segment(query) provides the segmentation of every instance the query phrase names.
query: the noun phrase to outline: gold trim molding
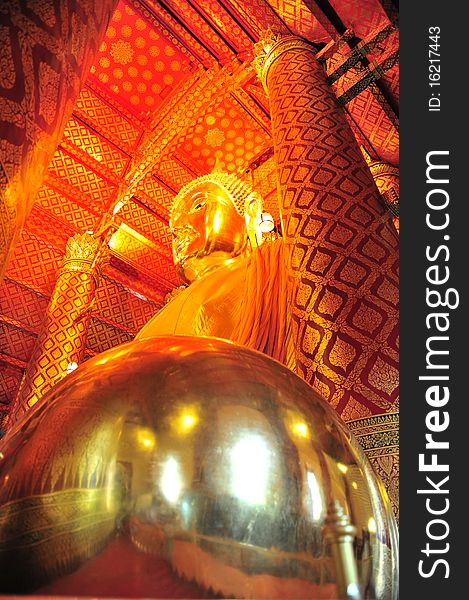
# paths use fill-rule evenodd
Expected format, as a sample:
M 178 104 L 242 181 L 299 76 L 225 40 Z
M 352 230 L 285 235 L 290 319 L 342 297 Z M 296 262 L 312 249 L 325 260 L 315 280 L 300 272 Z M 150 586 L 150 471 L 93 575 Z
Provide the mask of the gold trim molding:
M 397 177 L 399 176 L 399 168 L 389 163 L 377 161 L 370 164 L 370 170 L 374 178 L 381 176 L 387 176 L 391 175 Z
M 398 448 L 399 442 L 399 413 L 385 413 L 387 414 L 375 415 L 347 422 L 347 426 L 358 440 L 368 456 L 372 455 L 375 456 L 387 454 L 395 452 Z

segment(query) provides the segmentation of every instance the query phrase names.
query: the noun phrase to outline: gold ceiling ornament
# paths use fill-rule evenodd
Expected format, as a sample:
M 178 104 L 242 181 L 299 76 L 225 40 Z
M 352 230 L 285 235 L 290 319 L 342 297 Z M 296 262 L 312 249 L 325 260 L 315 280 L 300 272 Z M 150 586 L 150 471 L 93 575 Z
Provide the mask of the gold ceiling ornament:
M 262 36 L 259 42 L 254 45 L 254 51 L 255 57 L 253 61 L 253 65 L 262 84 L 267 94 L 268 93 L 267 82 L 267 77 L 271 66 L 280 55 L 289 50 L 307 50 L 316 54 L 316 50 L 313 45 L 298 36 L 288 35 L 284 35 L 269 27 Z
M 65 260 L 83 260 L 92 262 L 99 248 L 100 242 L 99 238 L 97 238 L 90 233 L 86 232 L 81 234 L 80 233 L 76 234 L 69 239 L 66 246 L 66 253 Z
M 115 62 L 119 64 L 125 65 L 131 61 L 134 55 L 134 51 L 130 43 L 126 41 L 120 39 L 113 43 L 111 49 L 110 53 Z
M 217 128 L 209 129 L 204 138 L 207 145 L 214 147 L 220 147 L 225 139 L 225 136 L 224 132 Z

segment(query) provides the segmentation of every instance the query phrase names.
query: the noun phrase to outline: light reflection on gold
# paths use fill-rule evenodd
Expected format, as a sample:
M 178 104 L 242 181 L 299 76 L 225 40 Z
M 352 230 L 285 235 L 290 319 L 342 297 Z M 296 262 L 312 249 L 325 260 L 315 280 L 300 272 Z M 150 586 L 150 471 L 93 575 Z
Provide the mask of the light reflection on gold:
M 96 356 L 96 364 L 99 365 L 104 365 L 109 362 L 109 358 L 106 353 L 103 353 Z M 115 357 L 124 356 L 125 354 L 125 350 L 122 350 L 118 345 L 115 349 Z
M 144 449 L 148 450 L 152 450 L 155 448 L 156 442 L 155 436 L 152 430 L 148 428 L 144 428 L 137 430 L 137 438 L 140 446 Z
M 311 511 L 313 520 L 318 521 L 323 517 L 324 505 L 322 497 L 320 488 L 316 477 L 314 473 L 308 470 L 307 475 L 307 482 L 311 496 Z
M 348 467 L 342 463 L 338 462 L 337 465 L 338 469 L 344 474 L 346 474 L 348 470 Z
M 368 521 L 368 528 L 369 532 L 375 534 L 376 532 L 376 523 L 374 518 L 372 517 L 370 517 Z
M 355 490 L 358 489 L 358 484 L 354 481 L 353 480 L 351 484 L 352 486 Z
M 285 413 L 284 422 L 287 429 L 292 436 L 297 439 L 304 440 L 309 440 L 311 436 L 310 428 L 308 424 L 304 421 L 304 417 L 297 411 L 291 410 L 287 410 Z
M 194 405 L 183 405 L 171 419 L 171 426 L 176 434 L 181 435 L 187 435 L 199 424 L 199 416 L 197 407 Z
M 122 250 L 122 246 L 126 243 L 124 231 L 121 224 L 118 229 L 114 232 L 109 242 L 109 248 L 114 251 Z
M 217 210 L 214 217 L 213 228 L 213 230 L 215 234 L 219 234 L 224 222 L 222 213 L 218 210 Z
M 74 361 L 72 361 L 68 363 L 66 370 L 67 374 L 69 374 L 75 370 L 77 367 L 78 369 L 78 364 Z
M 130 241 L 135 240 L 144 248 L 147 247 L 158 251 L 157 245 L 137 231 L 122 221 L 117 230 L 112 235 L 109 242 L 109 248 L 113 251 L 119 253 L 127 253 Z M 118 203 L 115 208 L 117 212 L 123 205 L 123 204 Z
M 116 467 L 115 461 L 112 461 L 108 469 L 107 474 L 107 482 L 105 500 L 105 507 L 108 512 L 114 512 L 116 507 L 115 506 L 116 501 L 115 496 L 115 492 L 114 488 L 113 483 L 115 479 Z
M 184 413 L 186 414 L 181 415 L 179 428 L 182 433 L 186 433 L 192 430 L 196 426 L 198 421 L 198 417 L 194 414 L 188 413 Z
M 242 437 L 231 450 L 231 488 L 234 495 L 239 499 L 251 505 L 264 505 L 266 502 L 266 497 L 267 485 L 269 477 L 270 455 L 269 447 L 261 436 L 253 434 L 249 434 Z
M 293 432 L 299 437 L 307 439 L 310 437 L 309 430 L 308 426 L 303 422 L 299 421 L 293 425 Z
M 107 364 L 106 363 L 108 359 L 105 357 L 99 359 L 98 358 L 97 363 L 101 365 Z
M 125 204 L 125 200 L 119 200 L 114 207 L 112 212 L 112 216 L 115 216 L 121 209 L 124 205 Z
M 174 504 L 178 501 L 183 488 L 183 481 L 181 475 L 179 462 L 172 456 L 169 456 L 166 460 L 163 466 L 160 482 L 160 488 L 163 495 L 168 501 L 169 503 Z

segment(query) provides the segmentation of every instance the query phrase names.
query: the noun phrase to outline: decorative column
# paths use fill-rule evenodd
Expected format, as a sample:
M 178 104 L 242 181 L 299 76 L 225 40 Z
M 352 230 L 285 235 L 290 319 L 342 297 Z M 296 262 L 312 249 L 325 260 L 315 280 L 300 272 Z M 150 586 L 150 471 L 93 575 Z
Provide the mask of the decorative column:
M 289 250 L 289 272 L 292 289 L 292 315 L 298 373 L 322 394 L 341 416 L 357 431 L 371 461 L 387 487 L 389 495 L 396 507 L 398 499 L 397 416 L 398 402 L 398 237 L 390 214 L 383 205 L 369 169 L 319 64 L 316 60 L 314 47 L 304 40 L 293 36 L 283 38 L 271 32 L 257 46 L 256 66 L 270 101 L 273 138 L 279 185 L 284 236 Z
M 103 258 L 101 250 L 102 243 L 100 238 L 86 233 L 73 235 L 68 241 L 66 247 L 66 254 L 49 303 L 45 319 L 38 337 L 22 383 L 9 415 L 9 426 L 17 421 L 56 383 L 69 372 L 71 366 L 78 365 L 83 359 L 91 313 Z
M 5 270 L 45 174 L 93 61 L 117 0 L 21 0 L 0 2 L 0 248 L 0 279 Z

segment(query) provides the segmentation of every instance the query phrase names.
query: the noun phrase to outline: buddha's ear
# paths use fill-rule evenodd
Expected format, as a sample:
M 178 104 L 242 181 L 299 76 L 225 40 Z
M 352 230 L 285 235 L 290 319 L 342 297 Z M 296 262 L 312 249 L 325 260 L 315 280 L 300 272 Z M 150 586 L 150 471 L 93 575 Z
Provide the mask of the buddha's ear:
M 245 201 L 245 217 L 246 227 L 249 239 L 250 239 L 252 248 L 259 246 L 263 243 L 262 233 L 259 228 L 259 224 L 261 220 L 263 203 L 261 196 L 257 192 L 252 192 Z
M 252 219 L 259 219 L 262 213 L 263 203 L 262 197 L 256 192 L 252 192 L 248 197 L 245 202 L 245 213 Z

